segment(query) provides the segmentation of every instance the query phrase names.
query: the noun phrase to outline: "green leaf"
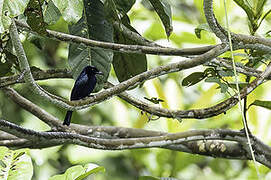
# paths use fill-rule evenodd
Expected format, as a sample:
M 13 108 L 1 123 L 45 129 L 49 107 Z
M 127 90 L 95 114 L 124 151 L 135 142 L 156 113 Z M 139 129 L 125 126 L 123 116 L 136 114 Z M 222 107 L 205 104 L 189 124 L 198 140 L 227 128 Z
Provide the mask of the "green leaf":
M 155 104 L 160 104 L 158 103 L 163 102 L 165 101 L 159 98 L 155 97 L 149 98 L 145 97 L 143 98 Z
M 197 37 L 197 38 L 201 39 L 201 31 L 206 30 L 204 31 L 212 32 L 212 31 L 207 23 L 203 23 L 205 24 L 201 24 L 197 26 L 198 27 L 194 29 L 196 30 L 194 30 Z
M 78 165 L 71 167 L 68 169 L 67 169 L 65 173 L 60 175 L 56 175 L 48 179 L 51 180 L 73 180 L 75 179 L 81 175 L 85 173 L 85 170 L 82 165 Z
M 182 82 L 182 86 L 188 86 L 188 87 L 198 83 L 199 82 L 205 78 L 206 78 L 206 74 L 203 72 L 195 72 L 191 74 L 184 78 Z
M 121 21 L 120 19 L 120 15 L 117 9 L 116 4 L 114 0 L 106 0 L 104 4 L 106 14 L 106 18 L 110 21 L 116 21 L 120 22 Z
M 221 93 L 226 93 L 228 89 L 228 85 L 224 83 L 220 83 L 219 86 L 220 84 Z
M 1 54 L 0 57 L 1 58 L 0 61 L 0 77 L 2 77 L 8 75 L 13 75 L 12 69 L 13 65 L 16 67 L 18 67 L 19 66 L 17 56 L 14 55 L 5 49 Z
M 126 16 L 126 14 L 132 7 L 135 3 L 136 0 L 105 0 L 104 5 L 105 5 L 106 13 L 107 18 L 115 20 L 120 21 L 120 17 Z
M 48 180 L 82 180 L 89 176 L 89 175 L 100 172 L 105 172 L 105 168 L 101 166 L 99 167 L 98 168 L 96 164 L 95 166 L 97 167 L 90 169 L 92 170 L 87 171 L 88 167 L 90 166 L 87 165 L 92 165 L 90 164 L 86 165 L 88 166 L 83 167 L 82 165 L 78 165 L 68 168 L 64 174 L 55 175 Z
M 27 18 L 27 23 L 31 28 L 31 29 L 39 34 L 43 35 L 47 35 L 47 30 L 46 32 L 47 25 L 48 24 L 44 22 L 42 6 L 44 2 L 44 0 L 30 0 L 24 13 Z
M 253 18 L 254 16 L 253 9 L 247 1 L 241 0 L 234 0 L 234 2 L 240 6 L 246 13 L 249 19 L 251 20 L 255 19 Z
M 11 23 L 11 18 L 15 17 L 23 13 L 29 1 L 30 0 L 1 0 L 0 3 L 0 33 L 2 33 L 7 29 L 8 29 Z
M 120 82 L 124 81 L 141 73 L 146 71 L 147 69 L 147 60 L 146 55 L 143 54 L 125 53 L 114 52 L 113 63 L 113 67 L 115 71 L 117 77 Z M 120 30 L 116 28 L 115 29 L 114 43 L 127 44 L 138 44 L 135 42 L 131 39 L 126 38 Z M 124 25 L 125 24 L 132 31 L 137 33 L 137 31 L 131 26 L 130 26 L 128 17 L 126 17 L 127 18 L 126 20 L 122 19 Z
M 91 64 L 91 49 L 85 45 L 83 44 L 79 44 L 71 43 L 69 46 L 68 61 L 70 66 L 72 70 L 73 78 L 76 79 L 79 75 L 84 67 Z M 74 35 L 83 37 L 88 38 L 88 33 L 86 25 L 85 19 L 83 16 L 76 24 L 69 26 L 69 32 Z
M 260 18 L 263 12 L 264 6 L 266 4 L 267 0 L 257 0 L 257 2 L 255 14 L 257 20 Z
M 27 155 L 25 150 L 22 150 L 24 149 L 12 151 L 5 147 L 0 147 L 0 157 L 1 161 L 0 170 L 0 179 L 26 179 L 31 179 L 33 175 L 33 168 L 31 158 Z
M 112 25 L 107 22 L 105 18 L 105 15 L 103 3 L 99 0 L 84 0 L 85 15 L 75 25 L 69 26 L 69 30 L 71 34 L 77 35 L 83 37 L 101 41 L 109 42 L 113 42 L 113 29 Z M 91 64 L 103 72 L 104 75 L 102 76 L 97 76 L 98 82 L 95 90 L 99 90 L 103 87 L 103 83 L 106 82 L 109 75 L 113 58 L 113 53 L 111 50 L 97 49 L 92 49 L 82 44 L 71 44 L 69 47 L 69 54 L 68 61 L 69 59 L 69 64 L 72 69 L 74 79 L 76 79 L 84 67 Z
M 253 10 L 254 8 L 249 4 L 247 0 L 243 1 L 245 0 L 234 0 L 246 13 L 248 17 L 249 23 L 248 22 L 250 33 L 253 33 L 253 35 L 258 28 L 258 22 L 257 15 Z
M 249 105 L 249 107 L 253 105 L 265 108 L 271 110 L 271 101 L 267 101 L 255 100 L 254 102 Z
M 50 25 L 55 24 L 58 20 L 60 18 L 61 14 L 58 8 L 54 5 L 53 1 L 49 1 L 47 5 L 44 6 L 44 12 L 43 10 L 44 20 L 45 22 Z
M 99 167 L 97 167 L 83 174 L 76 178 L 76 180 L 82 180 L 89 176 L 89 175 L 100 172 L 105 172 L 105 168 L 101 166 Z
M 149 0 L 152 5 L 160 18 L 164 26 L 167 36 L 168 37 L 170 36 L 173 30 L 172 22 L 172 18 L 171 7 L 167 0 Z
M 82 17 L 83 7 L 83 0 L 52 0 L 56 7 L 58 8 L 62 15 L 65 21 L 69 23 L 75 23 Z

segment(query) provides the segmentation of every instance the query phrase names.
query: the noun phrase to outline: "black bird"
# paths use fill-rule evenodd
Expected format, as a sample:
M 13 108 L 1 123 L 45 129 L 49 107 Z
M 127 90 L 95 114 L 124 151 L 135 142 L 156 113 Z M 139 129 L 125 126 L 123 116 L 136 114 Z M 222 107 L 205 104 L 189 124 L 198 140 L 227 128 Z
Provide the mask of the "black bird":
M 86 66 L 82 71 L 76 80 L 73 88 L 71 94 L 70 99 L 71 101 L 75 100 L 79 100 L 84 98 L 88 96 L 93 90 L 97 82 L 96 76 L 94 75 L 99 74 L 101 74 L 102 76 L 103 73 L 99 71 L 96 67 L 92 66 Z M 72 113 L 72 111 L 68 110 L 70 111 L 67 111 L 63 124 L 69 126 L 71 121 Z

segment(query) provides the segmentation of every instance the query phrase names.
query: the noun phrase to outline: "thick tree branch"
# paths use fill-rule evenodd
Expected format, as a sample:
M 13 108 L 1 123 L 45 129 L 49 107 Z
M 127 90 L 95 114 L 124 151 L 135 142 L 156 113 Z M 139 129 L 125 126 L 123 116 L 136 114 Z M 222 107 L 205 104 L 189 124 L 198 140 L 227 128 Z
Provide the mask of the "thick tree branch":
M 166 47 L 159 47 L 155 46 L 155 47 L 150 46 L 130 45 L 120 44 L 105 42 L 88 39 L 81 37 L 54 31 L 51 30 L 47 30 L 49 37 L 58 40 L 70 43 L 82 43 L 92 48 L 97 48 L 108 49 L 120 52 L 127 53 L 151 54 L 158 55 L 179 56 L 186 56 L 197 55 L 205 53 L 217 46 L 208 46 L 196 48 L 190 48 L 182 49 Z M 21 28 L 34 34 L 37 34 L 29 28 L 29 26 L 22 22 L 16 20 L 16 24 Z
M 131 87 L 135 86 L 144 81 L 150 79 L 163 75 L 168 73 L 175 72 L 185 69 L 191 68 L 204 63 L 225 52 L 227 49 L 220 45 L 219 45 L 207 52 L 195 58 L 188 60 L 161 66 L 140 74 L 128 80 L 121 83 L 114 87 L 108 89 L 97 94 L 93 97 L 87 98 L 83 100 L 71 102 L 63 100 L 59 97 L 52 95 L 45 91 L 36 84 L 33 78 L 25 55 L 18 34 L 15 24 L 13 22 L 10 29 L 12 40 L 16 50 L 18 51 L 17 53 L 21 68 L 25 74 L 24 73 L 24 78 L 34 92 L 39 95 L 46 100 L 60 107 L 67 109 L 73 110 L 77 110 L 85 108 L 93 105 L 103 101 L 110 98 L 115 95 L 120 93 Z
M 224 43 L 226 43 L 228 39 L 227 35 L 221 30 L 221 26 L 218 23 L 213 12 L 213 0 L 204 0 L 204 12 L 206 19 L 207 22 L 209 26 L 215 35 Z
M 216 105 L 206 108 L 199 109 L 181 110 L 171 110 L 151 105 L 133 97 L 128 94 L 124 92 L 118 95 L 118 96 L 134 106 L 153 115 L 156 115 L 160 117 L 164 117 L 180 119 L 185 118 L 191 118 L 202 119 L 212 117 L 220 114 L 225 112 L 232 107 L 237 104 L 238 100 L 237 95 L 235 95 L 228 99 Z M 261 84 L 263 83 L 264 79 L 265 79 L 271 75 L 271 64 L 269 64 L 264 72 L 260 74 L 258 78 L 241 90 L 241 98 L 245 97 Z M 113 85 L 108 84 L 109 88 Z
M 25 81 L 29 86 L 29 87 L 34 93 L 47 100 L 48 101 L 63 107 L 67 107 L 67 104 L 60 98 L 56 96 L 50 94 L 44 90 L 37 84 L 36 83 L 32 75 L 28 61 L 21 42 L 19 36 L 14 20 L 12 20 L 12 22 L 10 26 L 10 34 L 12 42 L 13 45 L 17 56 L 18 57 L 20 69 L 23 77 Z
M 32 75 L 35 81 L 38 80 L 43 80 L 57 78 L 72 78 L 72 76 L 70 72 L 66 69 L 54 69 L 50 70 L 38 70 L 32 71 Z M 0 77 L 0 88 L 1 88 L 19 83 L 25 83 L 25 82 L 24 78 L 21 78 L 20 75 L 12 75 L 14 76 Z
M 46 123 L 51 127 L 62 131 L 66 129 L 59 120 L 47 112 L 30 101 L 23 97 L 14 90 L 14 89 L 6 87 L 2 89 L 5 94 L 16 103 L 24 109 L 28 111 Z
M 108 139 L 93 137 L 73 133 L 63 132 L 38 132 L 28 129 L 26 129 L 11 123 L 4 120 L 0 120 L 0 129 L 5 131 L 18 137 L 24 137 L 24 139 L 19 138 L 15 140 L 14 139 L 10 140 L 0 141 L 0 145 L 4 144 L 9 146 L 18 148 L 19 147 L 43 148 L 63 144 L 76 144 L 96 149 L 117 150 L 143 148 L 148 148 L 157 147 L 170 149 L 192 153 L 228 158 L 241 159 L 252 159 L 248 150 L 246 138 L 242 132 L 222 129 L 212 130 L 195 130 L 179 133 L 164 133 L 158 136 L 148 137 L 141 137 Z M 255 137 L 251 136 L 253 145 L 254 147 L 257 161 L 271 168 L 271 149 Z

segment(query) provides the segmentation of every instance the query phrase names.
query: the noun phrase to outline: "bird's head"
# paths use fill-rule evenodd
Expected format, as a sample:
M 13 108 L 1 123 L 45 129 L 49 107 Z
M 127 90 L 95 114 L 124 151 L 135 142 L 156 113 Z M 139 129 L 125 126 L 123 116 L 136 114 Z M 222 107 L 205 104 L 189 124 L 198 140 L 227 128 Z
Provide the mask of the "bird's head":
M 97 75 L 102 75 L 104 74 L 95 67 L 93 66 L 86 66 L 84 69 L 85 72 L 90 75 L 94 75 L 99 74 Z

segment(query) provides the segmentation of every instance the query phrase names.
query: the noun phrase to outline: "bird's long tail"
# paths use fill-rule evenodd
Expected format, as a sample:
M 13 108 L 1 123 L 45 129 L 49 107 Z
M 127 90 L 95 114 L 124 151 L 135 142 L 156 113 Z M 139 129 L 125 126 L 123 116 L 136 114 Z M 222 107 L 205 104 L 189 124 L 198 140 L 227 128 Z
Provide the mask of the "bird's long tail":
M 63 124 L 64 125 L 65 125 L 69 126 L 71 121 L 72 113 L 74 111 L 67 111 Z

